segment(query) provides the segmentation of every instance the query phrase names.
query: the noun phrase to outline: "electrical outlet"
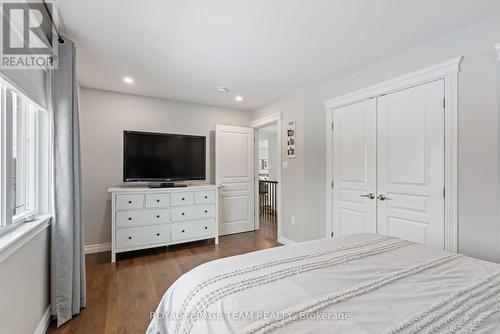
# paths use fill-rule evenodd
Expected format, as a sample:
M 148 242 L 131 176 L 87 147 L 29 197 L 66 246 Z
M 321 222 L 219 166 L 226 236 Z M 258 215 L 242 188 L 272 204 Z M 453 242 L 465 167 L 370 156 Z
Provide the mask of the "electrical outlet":
M 296 224 L 296 218 L 297 217 L 293 216 L 291 218 L 291 224 L 294 225 Z

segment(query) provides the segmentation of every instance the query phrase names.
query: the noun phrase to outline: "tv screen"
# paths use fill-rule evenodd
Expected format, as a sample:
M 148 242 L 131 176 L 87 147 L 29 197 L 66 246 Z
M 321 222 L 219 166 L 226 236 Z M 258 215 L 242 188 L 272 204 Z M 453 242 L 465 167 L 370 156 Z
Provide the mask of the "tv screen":
M 196 136 L 173 134 L 150 133 L 129 131 L 124 131 L 124 182 L 145 181 L 155 182 L 191 180 L 206 180 L 206 138 L 203 136 Z

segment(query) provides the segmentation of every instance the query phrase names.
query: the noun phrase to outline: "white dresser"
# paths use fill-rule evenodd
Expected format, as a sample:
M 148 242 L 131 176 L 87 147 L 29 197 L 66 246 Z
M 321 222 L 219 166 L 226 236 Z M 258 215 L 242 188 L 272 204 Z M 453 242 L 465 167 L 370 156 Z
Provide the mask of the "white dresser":
M 157 247 L 211 238 L 215 238 L 215 243 L 218 244 L 218 187 L 214 185 L 201 185 L 182 188 L 157 188 L 153 189 L 145 187 L 113 187 L 108 189 L 112 197 L 112 262 L 116 262 L 116 253 L 141 249 Z

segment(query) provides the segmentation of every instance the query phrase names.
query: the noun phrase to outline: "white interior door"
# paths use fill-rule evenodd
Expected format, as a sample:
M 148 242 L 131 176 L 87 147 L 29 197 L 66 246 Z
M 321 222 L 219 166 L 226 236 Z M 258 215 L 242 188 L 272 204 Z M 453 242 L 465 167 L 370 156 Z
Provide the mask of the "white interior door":
M 444 249 L 444 84 L 444 80 L 427 84 L 386 95 L 378 98 L 377 128 L 378 134 L 378 169 L 377 190 L 378 194 L 377 223 L 378 233 L 395 236 Z
M 219 229 L 220 235 L 231 234 L 255 230 L 254 220 L 254 129 L 250 128 L 221 125 L 216 125 L 216 183 L 221 186 L 220 193 L 220 202 Z
M 334 236 L 365 232 L 376 233 L 376 115 L 376 99 L 372 99 L 341 108 L 333 111 L 334 128 L 333 135 L 333 179 L 334 183 L 333 192 L 332 229 Z

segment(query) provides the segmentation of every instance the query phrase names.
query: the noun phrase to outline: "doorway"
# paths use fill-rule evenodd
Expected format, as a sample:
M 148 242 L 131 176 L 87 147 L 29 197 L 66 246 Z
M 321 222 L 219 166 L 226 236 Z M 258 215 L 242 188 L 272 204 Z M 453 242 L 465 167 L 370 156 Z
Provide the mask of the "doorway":
M 274 124 L 272 125 L 257 129 L 258 135 L 258 192 L 259 198 L 257 204 L 259 208 L 259 231 L 265 238 L 273 241 L 277 241 L 277 220 L 278 216 L 277 203 L 277 190 L 278 186 L 277 173 L 276 169 L 278 168 L 277 163 L 277 126 Z
M 255 128 L 255 189 L 255 228 L 263 238 L 273 243 L 280 243 L 281 227 L 279 222 L 281 209 L 281 115 L 277 114 L 266 118 L 252 122 L 251 126 Z

